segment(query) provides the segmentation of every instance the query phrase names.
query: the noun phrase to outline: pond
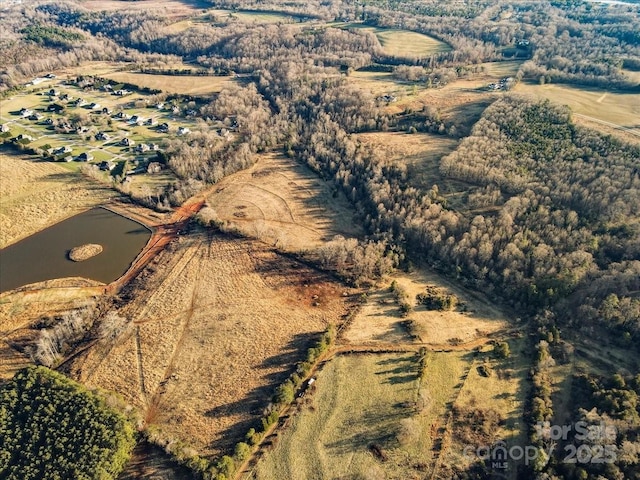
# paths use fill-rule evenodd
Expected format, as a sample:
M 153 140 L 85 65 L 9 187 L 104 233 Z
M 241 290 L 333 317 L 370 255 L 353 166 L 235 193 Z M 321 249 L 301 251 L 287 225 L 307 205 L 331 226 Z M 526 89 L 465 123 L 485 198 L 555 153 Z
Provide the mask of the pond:
M 103 208 L 94 208 L 65 220 L 5 248 L 0 250 L 0 293 L 32 283 L 59 278 L 72 277 L 82 277 L 106 283 L 110 283 L 123 275 L 150 238 L 151 232 L 147 227 Z M 72 248 L 85 244 L 99 244 L 104 249 L 98 255 L 80 262 L 69 261 L 68 254 Z

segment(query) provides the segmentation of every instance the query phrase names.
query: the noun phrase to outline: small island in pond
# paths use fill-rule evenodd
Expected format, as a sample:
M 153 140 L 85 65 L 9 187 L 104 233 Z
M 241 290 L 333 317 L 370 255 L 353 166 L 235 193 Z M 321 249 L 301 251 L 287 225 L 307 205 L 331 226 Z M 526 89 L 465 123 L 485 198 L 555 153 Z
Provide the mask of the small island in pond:
M 98 244 L 85 244 L 71 249 L 68 254 L 69 259 L 76 262 L 80 262 L 86 260 L 95 256 L 99 254 L 103 251 L 103 247 Z

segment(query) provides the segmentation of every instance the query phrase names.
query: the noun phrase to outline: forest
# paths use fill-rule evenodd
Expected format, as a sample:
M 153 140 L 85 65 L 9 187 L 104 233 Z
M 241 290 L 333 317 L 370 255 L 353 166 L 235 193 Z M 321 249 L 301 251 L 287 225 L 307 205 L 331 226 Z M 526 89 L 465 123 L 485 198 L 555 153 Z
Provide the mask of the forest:
M 95 392 L 90 391 L 63 375 L 43 367 L 30 367 L 16 373 L 12 381 L 0 387 L 0 478 L 10 480 L 69 478 L 91 480 L 115 479 L 127 462 L 135 442 L 133 426 L 125 416 L 116 409 L 117 399 L 108 399 Z

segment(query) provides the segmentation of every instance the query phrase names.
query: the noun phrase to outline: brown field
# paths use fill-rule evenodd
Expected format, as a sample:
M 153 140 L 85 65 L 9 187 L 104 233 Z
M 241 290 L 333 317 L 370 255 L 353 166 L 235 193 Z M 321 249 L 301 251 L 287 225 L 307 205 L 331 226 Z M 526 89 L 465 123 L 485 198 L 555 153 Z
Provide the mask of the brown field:
M 401 164 L 406 166 L 411 184 L 416 187 L 429 189 L 436 183 L 441 183 L 442 179 L 438 172 L 440 159 L 453 151 L 457 147 L 458 141 L 448 136 L 423 133 L 409 134 L 402 132 L 373 132 L 358 135 L 359 140 L 375 149 L 375 151 L 383 153 L 385 158 L 396 161 Z
M 415 305 L 415 296 L 424 290 L 427 285 L 434 285 L 445 288 L 456 295 L 460 302 L 464 304 L 466 312 L 460 308 L 450 311 L 431 311 L 422 306 L 415 306 L 415 310 L 406 317 L 402 317 L 398 305 L 394 303 L 393 296 L 386 285 L 370 293 L 368 300 L 343 337 L 346 342 L 354 344 L 367 344 L 405 342 L 410 341 L 409 333 L 402 323 L 411 319 L 415 325 L 413 334 L 417 335 L 416 342 L 440 347 L 456 343 L 468 344 L 470 342 L 486 340 L 487 336 L 508 328 L 507 316 L 479 294 L 465 290 L 436 274 L 426 270 L 417 270 L 409 274 L 396 274 L 392 278 L 408 292 L 410 301 Z
M 320 273 L 278 255 L 257 242 L 194 234 L 183 238 L 159 256 L 129 289 L 131 301 L 117 312 L 131 321 L 130 330 L 114 345 L 97 345 L 85 356 L 77 360 L 71 370 L 85 385 L 102 387 L 121 393 L 126 400 L 142 410 L 148 422 L 159 428 L 165 437 L 182 440 L 205 456 L 214 456 L 227 451 L 258 420 L 276 385 L 286 377 L 294 363 L 329 322 L 337 322 L 345 312 L 346 302 L 342 288 Z
M 357 236 L 362 233 L 353 220 L 354 211 L 342 194 L 333 199 L 331 184 L 323 181 L 309 169 L 296 161 L 274 153 L 262 154 L 254 166 L 223 179 L 212 194 L 208 196 L 207 202 L 219 220 L 248 236 L 258 238 L 284 249 L 297 251 L 317 246 L 336 235 Z
M 115 192 L 102 185 L 71 172 L 57 164 L 40 161 L 29 156 L 15 154 L 3 148 L 0 152 L 0 228 L 0 249 L 66 218 L 99 204 L 106 202 L 112 197 L 118 196 Z
M 80 0 L 79 2 L 83 7 L 93 11 L 150 11 L 160 16 L 168 18 L 184 17 L 193 15 L 201 10 L 210 7 L 208 3 L 197 0 L 140 0 L 136 1 L 116 0 Z
M 218 92 L 234 84 L 234 80 L 230 77 L 218 76 L 176 75 L 164 75 L 148 74 L 126 71 L 116 71 L 102 75 L 105 77 L 120 82 L 132 84 L 142 88 L 146 87 L 159 90 L 168 93 L 176 93 L 198 95 L 207 95 Z

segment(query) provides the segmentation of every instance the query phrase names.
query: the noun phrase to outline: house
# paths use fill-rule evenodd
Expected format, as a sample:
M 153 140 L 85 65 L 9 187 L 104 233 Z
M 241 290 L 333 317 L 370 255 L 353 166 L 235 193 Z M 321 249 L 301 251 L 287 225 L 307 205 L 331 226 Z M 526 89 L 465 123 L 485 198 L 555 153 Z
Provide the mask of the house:
M 105 171 L 112 171 L 115 167 L 116 166 L 114 162 L 110 161 L 102 161 L 99 165 L 99 169 Z
M 135 115 L 131 117 L 129 121 L 129 124 L 134 125 L 142 125 L 145 120 L 141 117 L 137 115 Z
M 19 112 L 20 116 L 24 117 L 24 118 L 28 117 L 34 113 L 34 111 L 26 108 L 22 108 Z
M 45 119 L 43 123 L 50 126 L 54 124 L 54 123 L 53 119 L 49 118 Z
M 77 133 L 85 133 L 89 131 L 89 128 L 86 126 L 79 126 L 77 129 Z
M 53 88 L 49 90 L 48 95 L 49 96 L 53 97 L 54 96 L 58 96 L 60 92 Z
M 45 78 L 49 79 L 53 79 L 56 78 L 56 75 L 52 73 L 49 73 L 45 75 Z
M 119 96 L 125 96 L 130 94 L 133 93 L 129 91 L 124 89 L 120 89 L 122 90 L 117 90 L 113 92 L 114 95 Z
M 150 149 L 149 145 L 142 143 L 143 144 L 139 144 L 135 149 L 136 152 L 139 153 L 143 153 L 149 151 Z
M 95 157 L 91 154 L 87 152 L 82 152 L 77 158 L 78 161 L 83 162 L 88 162 L 93 160 L 94 158 Z
M 103 107 L 101 111 L 103 115 L 104 114 L 109 115 L 111 114 L 111 110 L 107 107 Z
M 169 129 L 170 128 L 168 123 L 165 122 L 158 126 L 157 130 L 162 133 L 168 133 Z
M 109 135 L 104 132 L 99 132 L 95 135 L 95 139 L 101 141 L 105 141 L 110 139 Z
M 125 137 L 118 143 L 122 146 L 130 147 L 134 145 L 135 143 L 134 141 L 126 137 Z
M 189 133 L 190 133 L 190 129 L 187 127 L 179 127 L 177 133 L 179 135 L 185 135 Z
M 162 102 L 160 102 L 156 104 L 155 107 L 156 108 L 159 110 L 162 110 L 164 108 L 165 104 Z
M 178 106 L 173 106 L 171 110 L 173 114 L 179 114 L 180 112 L 180 110 Z
M 162 170 L 162 166 L 160 163 L 156 162 L 150 162 L 147 168 L 147 173 L 151 174 L 158 173 Z
M 154 126 L 158 123 L 156 119 L 150 118 L 144 122 L 145 125 L 150 126 Z
M 129 115 L 121 111 L 114 115 L 114 118 L 122 120 L 127 120 L 131 117 Z
M 34 112 L 33 114 L 28 117 L 28 119 L 34 121 L 38 121 L 42 119 L 43 117 L 43 115 L 37 112 Z
M 72 150 L 72 148 L 68 146 L 63 146 L 53 150 L 54 155 L 58 155 L 66 153 L 70 153 Z
M 68 163 L 73 161 L 73 156 L 71 155 L 66 155 L 68 156 L 64 156 L 62 160 L 63 161 Z
M 89 109 L 96 110 L 100 109 L 102 107 L 97 103 L 91 103 L 88 107 Z
M 22 142 L 25 143 L 33 141 L 33 137 L 27 134 L 20 134 L 16 137 L 16 141 Z
M 108 91 L 109 92 L 113 91 L 113 87 L 109 84 L 106 84 L 102 87 L 104 91 Z
M 10 131 L 9 125 L 7 124 L 0 124 L 0 133 L 5 133 Z
M 62 105 L 55 103 L 53 104 L 48 105 L 47 110 L 47 111 L 57 113 L 59 113 L 64 110 L 65 107 Z

